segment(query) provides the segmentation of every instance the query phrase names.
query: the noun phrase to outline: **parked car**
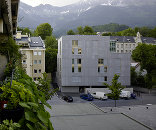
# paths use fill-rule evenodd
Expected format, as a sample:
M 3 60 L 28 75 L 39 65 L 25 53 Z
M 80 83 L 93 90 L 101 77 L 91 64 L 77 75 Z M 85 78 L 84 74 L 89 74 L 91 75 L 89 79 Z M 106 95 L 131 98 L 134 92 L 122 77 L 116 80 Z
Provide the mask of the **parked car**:
M 122 90 L 120 94 L 120 98 L 129 99 L 131 96 L 131 92 L 130 91 L 126 91 Z
M 63 96 L 62 99 L 68 102 L 73 102 L 73 98 L 70 96 Z
M 95 92 L 90 94 L 95 98 L 99 99 L 104 100 L 108 99 L 107 95 L 103 92 Z
M 86 100 L 91 101 L 95 98 L 90 94 L 80 94 L 80 98 Z
M 131 93 L 131 98 L 134 99 L 136 98 L 136 94 L 135 93 Z

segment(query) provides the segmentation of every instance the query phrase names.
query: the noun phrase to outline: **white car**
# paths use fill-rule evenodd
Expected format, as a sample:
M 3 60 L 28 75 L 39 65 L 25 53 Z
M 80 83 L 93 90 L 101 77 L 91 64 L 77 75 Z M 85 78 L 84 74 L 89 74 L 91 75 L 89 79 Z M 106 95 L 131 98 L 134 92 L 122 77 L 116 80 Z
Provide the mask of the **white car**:
M 122 90 L 120 94 L 121 99 L 122 98 L 129 99 L 131 96 L 131 92 L 129 91 L 124 91 Z
M 95 98 L 99 99 L 104 100 L 108 99 L 107 95 L 103 92 L 95 92 L 90 94 Z

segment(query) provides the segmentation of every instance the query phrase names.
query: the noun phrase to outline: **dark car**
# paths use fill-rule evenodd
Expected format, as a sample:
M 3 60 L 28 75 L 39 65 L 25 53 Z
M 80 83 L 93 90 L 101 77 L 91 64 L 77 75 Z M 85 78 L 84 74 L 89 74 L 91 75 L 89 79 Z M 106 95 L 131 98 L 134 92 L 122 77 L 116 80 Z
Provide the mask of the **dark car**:
M 92 95 L 90 94 L 80 94 L 80 98 L 85 100 L 92 101 L 94 99 Z
M 62 99 L 68 102 L 73 102 L 73 98 L 70 96 L 63 96 Z
M 136 94 L 132 93 L 131 94 L 131 98 L 134 99 L 136 98 Z

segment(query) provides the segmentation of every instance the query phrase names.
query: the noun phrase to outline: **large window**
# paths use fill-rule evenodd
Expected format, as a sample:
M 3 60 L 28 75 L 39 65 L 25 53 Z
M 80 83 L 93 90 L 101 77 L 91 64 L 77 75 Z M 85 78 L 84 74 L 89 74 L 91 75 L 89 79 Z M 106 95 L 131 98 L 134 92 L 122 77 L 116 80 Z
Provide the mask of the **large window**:
M 37 73 L 37 71 L 38 70 L 34 69 L 34 73 Z
M 104 60 L 102 59 L 98 59 L 98 64 L 104 64 Z
M 38 52 L 38 55 L 41 55 L 41 52 Z
M 72 40 L 72 48 L 77 48 L 78 46 L 78 40 Z
M 37 52 L 34 52 L 34 55 L 37 55 Z
M 37 60 L 34 60 L 34 64 L 37 64 Z
M 81 59 L 77 59 L 77 64 L 81 64 Z
M 116 52 L 116 41 L 110 41 L 110 51 L 112 52 Z M 119 46 L 118 45 L 118 47 L 119 47 Z
M 81 66 L 78 67 L 78 72 L 81 72 Z
M 38 64 L 41 64 L 41 60 L 37 61 L 40 63 Z

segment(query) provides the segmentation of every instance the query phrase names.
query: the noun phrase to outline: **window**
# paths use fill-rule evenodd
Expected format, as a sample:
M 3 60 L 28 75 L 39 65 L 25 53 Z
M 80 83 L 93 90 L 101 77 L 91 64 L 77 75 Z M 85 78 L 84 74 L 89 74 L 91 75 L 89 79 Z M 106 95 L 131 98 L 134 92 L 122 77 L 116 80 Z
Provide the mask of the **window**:
M 77 59 L 77 64 L 81 64 L 81 59 Z
M 107 66 L 104 67 L 104 72 L 107 72 Z
M 116 51 L 119 53 L 119 50 Z
M 23 60 L 23 64 L 26 64 L 26 60 Z
M 36 81 L 36 77 L 34 77 L 33 80 Z
M 74 48 L 78 47 L 78 40 L 72 40 L 72 48 Z
M 72 66 L 72 72 L 74 72 L 74 66 Z
M 100 72 L 100 67 L 98 67 L 98 72 Z
M 72 54 L 74 54 L 74 48 L 72 48 Z
M 103 59 L 98 59 L 98 64 L 104 64 Z
M 81 48 L 78 48 L 78 54 L 81 54 L 82 52 Z
M 78 72 L 81 72 L 81 66 L 78 67 Z
M 123 48 L 123 44 L 121 44 L 121 48 Z
M 41 73 L 41 69 L 39 69 L 39 73 Z
M 104 76 L 104 81 L 107 81 L 107 76 Z
M 133 44 L 133 47 L 135 47 L 135 44 Z
M 72 59 L 72 64 L 74 64 L 74 59 Z
M 119 44 L 117 44 L 117 48 L 119 48 Z
M 61 40 L 60 42 L 60 56 L 61 54 Z
M 34 60 L 34 64 L 37 64 L 37 60 Z
M 37 55 L 37 52 L 34 52 L 34 55 Z
M 123 51 L 124 50 L 121 50 L 121 54 Z
M 116 50 L 116 41 L 110 41 L 110 50 L 111 52 L 115 52 Z
M 131 48 L 131 44 L 129 44 L 130 49 Z
M 38 52 L 38 55 L 41 55 L 41 52 Z
M 37 61 L 40 63 L 38 64 L 41 64 L 41 60 Z
M 34 69 L 34 73 L 37 73 L 37 71 L 38 70 Z

